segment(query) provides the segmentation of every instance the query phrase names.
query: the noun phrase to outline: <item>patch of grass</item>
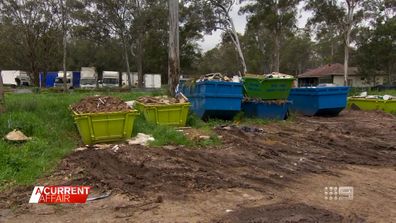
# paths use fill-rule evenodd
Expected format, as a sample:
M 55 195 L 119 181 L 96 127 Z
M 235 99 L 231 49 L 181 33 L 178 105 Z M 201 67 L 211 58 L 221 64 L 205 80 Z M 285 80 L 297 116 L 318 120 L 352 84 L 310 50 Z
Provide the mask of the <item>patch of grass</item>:
M 153 146 L 174 145 L 181 145 L 192 146 L 193 142 L 186 137 L 182 132 L 178 132 L 175 127 L 165 126 L 159 126 L 152 123 L 149 123 L 145 121 L 143 116 L 141 114 L 135 121 L 135 123 L 133 131 L 133 135 L 137 135 L 135 134 L 140 133 L 148 134 L 153 136 L 155 140 L 155 141 L 149 144 Z
M 153 94 L 156 92 L 145 92 L 141 91 L 131 92 L 95 92 L 97 91 L 86 92 L 52 93 L 48 91 L 44 91 L 36 94 L 17 94 L 7 93 L 5 97 L 6 108 L 6 112 L 0 115 L 0 190 L 16 185 L 28 185 L 33 183 L 37 178 L 50 171 L 55 167 L 59 160 L 72 151 L 80 143 L 80 138 L 72 117 L 68 108 L 70 104 L 77 102 L 83 97 L 95 95 L 110 95 L 119 97 L 125 100 L 133 100 L 140 96 Z M 155 131 L 158 140 L 154 143 L 159 144 L 173 141 L 188 145 L 188 142 L 176 131 L 169 128 L 157 128 L 151 127 L 150 131 Z M 3 136 L 14 129 L 18 129 L 28 136 L 33 137 L 31 141 L 24 143 L 12 143 L 4 140 Z M 165 133 L 166 137 L 160 137 L 161 133 Z M 141 126 L 146 125 L 142 122 Z
M 383 91 L 369 91 L 368 94 L 371 95 L 391 95 L 396 96 L 396 90 L 385 90 Z

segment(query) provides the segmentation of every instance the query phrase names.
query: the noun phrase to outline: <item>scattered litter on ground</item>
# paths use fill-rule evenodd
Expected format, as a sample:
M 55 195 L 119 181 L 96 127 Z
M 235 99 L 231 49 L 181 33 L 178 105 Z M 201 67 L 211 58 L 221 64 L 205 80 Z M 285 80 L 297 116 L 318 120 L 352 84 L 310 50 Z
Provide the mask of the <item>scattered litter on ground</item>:
M 24 133 L 18 130 L 14 129 L 14 130 L 8 133 L 5 137 L 5 139 L 10 141 L 21 142 L 31 140 L 31 137 L 27 137 Z
M 71 106 L 71 109 L 78 114 L 90 113 L 107 112 L 123 112 L 130 111 L 130 109 L 126 103 L 120 99 L 116 97 L 108 96 L 91 96 L 80 100 L 79 102 Z
M 114 145 L 116 146 L 113 146 L 111 150 L 114 152 L 117 152 L 119 149 L 120 148 L 119 145 Z
M 128 144 L 131 145 L 141 145 L 145 146 L 148 145 L 149 142 L 151 142 L 155 140 L 151 135 L 147 135 L 143 133 L 138 133 L 137 136 L 131 139 L 127 140 Z
M 161 147 L 168 150 L 174 150 L 178 148 L 175 146 L 170 145 L 166 145 L 166 146 Z
M 230 125 L 226 126 L 221 126 L 218 128 L 230 131 L 231 130 L 236 129 L 240 130 L 244 132 L 257 133 L 263 133 L 264 131 L 264 129 L 262 128 L 253 127 L 249 126 L 241 126 L 233 125 Z
M 73 151 L 83 151 L 88 149 L 88 147 L 80 147 L 78 148 L 77 148 Z
M 210 136 L 202 135 L 198 137 L 200 138 L 199 139 L 205 140 L 209 140 L 210 138 Z
M 388 95 L 368 95 L 367 92 L 362 92 L 360 95 L 356 96 L 352 96 L 352 98 L 356 98 L 369 99 L 379 99 L 387 101 L 388 100 L 396 100 L 396 96 Z
M 103 150 L 108 149 L 113 145 L 109 144 L 96 144 L 92 146 L 95 150 Z
M 169 97 L 167 96 L 143 96 L 138 98 L 137 101 L 144 104 L 149 105 L 166 105 L 182 103 L 188 102 L 187 101 L 184 95 L 176 98 Z
M 90 197 L 87 198 L 87 201 L 91 201 L 103 199 L 109 197 L 112 193 L 112 191 L 110 191 L 102 195 Z

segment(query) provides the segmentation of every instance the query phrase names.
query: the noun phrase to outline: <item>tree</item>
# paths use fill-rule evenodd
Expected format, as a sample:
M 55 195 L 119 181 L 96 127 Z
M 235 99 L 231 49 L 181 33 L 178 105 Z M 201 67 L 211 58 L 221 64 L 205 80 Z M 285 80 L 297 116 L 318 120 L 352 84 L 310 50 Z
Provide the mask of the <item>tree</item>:
M 249 4 L 245 6 L 241 9 L 241 12 L 250 14 L 249 23 L 255 23 L 256 27 L 267 30 L 271 35 L 274 44 L 273 53 L 273 66 L 272 71 L 279 72 L 280 68 L 280 55 L 282 44 L 282 40 L 287 33 L 295 29 L 297 9 L 297 6 L 300 0 L 269 0 L 265 1 L 251 0 L 246 0 Z
M 56 0 L 45 0 L 41 1 L 27 0 L 0 0 L 0 18 L 4 26 L 9 32 L 4 32 L 5 36 L 1 37 L 8 39 L 7 43 L 11 45 L 12 51 L 17 51 L 13 60 L 10 65 L 17 68 L 29 70 L 32 80 L 38 86 L 39 72 L 45 62 L 44 63 L 44 58 L 49 58 L 45 55 L 49 52 L 43 51 L 43 47 L 46 43 L 46 49 L 52 49 L 48 51 L 50 52 L 57 47 L 57 41 L 46 41 L 50 35 L 54 35 L 59 27 L 59 19 L 53 14 L 59 12 Z
M 325 1 L 319 0 L 308 0 L 307 3 L 306 9 L 313 11 L 313 18 L 311 19 L 316 25 L 320 31 L 319 32 L 327 29 L 328 32 L 336 32 L 343 36 L 344 42 L 344 85 L 346 86 L 348 82 L 349 52 L 350 50 L 351 34 L 353 29 L 358 23 L 362 21 L 363 17 L 363 6 L 364 0 L 343 0 L 340 4 L 334 0 Z M 368 4 L 365 4 L 367 9 Z
M 213 12 L 215 16 L 215 20 L 214 20 L 216 28 L 224 31 L 229 36 L 233 43 L 238 54 L 241 64 L 243 68 L 242 74 L 247 73 L 247 68 L 244 55 L 242 49 L 238 34 L 236 31 L 234 23 L 230 15 L 232 8 L 235 4 L 237 0 L 207 0 L 205 4 L 209 4 L 209 7 L 213 8 Z
M 169 51 L 168 74 L 168 81 L 170 94 L 173 95 L 175 94 L 175 90 L 179 80 L 180 72 L 180 68 L 179 45 L 179 4 L 178 0 L 169 0 Z
M 123 55 L 125 63 L 125 67 L 127 72 L 128 82 L 128 87 L 131 88 L 132 84 L 130 68 L 129 57 L 131 42 L 132 42 L 131 31 L 135 23 L 135 16 L 134 12 L 136 5 L 136 1 L 124 0 L 91 0 L 90 4 L 85 7 L 86 13 L 89 14 L 88 21 L 83 21 L 86 23 L 90 23 L 90 32 L 96 32 L 96 35 L 102 35 L 102 38 L 108 38 L 111 36 L 115 36 L 119 38 L 121 42 L 123 49 Z
M 377 25 L 375 25 L 375 30 L 366 29 L 360 32 L 360 37 L 357 42 L 359 47 L 357 53 L 357 60 L 358 64 L 359 72 L 365 76 L 369 79 L 375 80 L 375 76 L 381 74 L 388 74 L 388 81 L 389 85 L 393 81 L 394 81 L 392 76 L 396 70 L 396 18 L 392 18 L 385 21 L 379 20 Z

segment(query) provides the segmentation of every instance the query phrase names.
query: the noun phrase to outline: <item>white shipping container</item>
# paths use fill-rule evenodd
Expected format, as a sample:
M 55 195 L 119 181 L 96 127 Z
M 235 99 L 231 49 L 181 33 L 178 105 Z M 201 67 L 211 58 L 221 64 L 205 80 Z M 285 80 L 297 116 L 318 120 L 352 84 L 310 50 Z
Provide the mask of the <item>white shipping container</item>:
M 144 80 L 145 88 L 161 88 L 161 75 L 159 74 L 145 74 L 144 76 Z

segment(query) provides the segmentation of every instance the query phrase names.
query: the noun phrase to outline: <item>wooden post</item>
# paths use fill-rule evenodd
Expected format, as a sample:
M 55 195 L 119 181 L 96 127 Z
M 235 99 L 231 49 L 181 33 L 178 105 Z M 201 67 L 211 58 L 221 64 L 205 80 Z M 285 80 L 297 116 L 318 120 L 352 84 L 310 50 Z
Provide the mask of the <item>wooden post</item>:
M 169 0 L 169 48 L 168 71 L 168 81 L 170 94 L 173 96 L 175 95 L 175 90 L 179 80 L 180 73 L 180 69 L 179 46 L 179 11 L 178 0 Z

